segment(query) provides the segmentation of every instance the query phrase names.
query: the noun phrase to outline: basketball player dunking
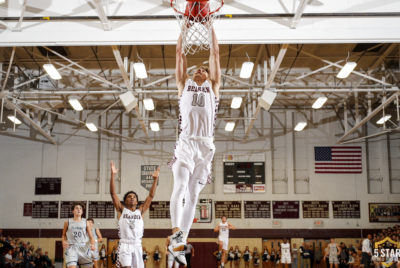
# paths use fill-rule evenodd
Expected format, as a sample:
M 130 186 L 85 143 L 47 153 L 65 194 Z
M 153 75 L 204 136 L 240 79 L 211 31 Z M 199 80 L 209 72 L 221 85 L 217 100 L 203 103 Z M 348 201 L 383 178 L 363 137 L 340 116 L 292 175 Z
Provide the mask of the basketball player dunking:
M 113 162 L 110 162 L 111 169 L 110 192 L 114 206 L 117 211 L 118 224 L 120 241 L 119 240 L 118 257 L 118 261 L 121 267 L 125 267 L 144 268 L 142 245 L 142 240 L 144 228 L 142 215 L 149 209 L 151 202 L 154 197 L 156 190 L 160 170 L 159 166 L 152 175 L 153 179 L 153 183 L 148 195 L 143 204 L 138 207 L 138 197 L 136 193 L 132 191 L 127 192 L 124 196 L 123 202 L 120 201 L 116 193 L 114 180 L 115 176 L 118 172 Z
M 222 216 L 221 218 L 221 222 L 214 228 L 214 232 L 219 232 L 218 241 L 219 251 L 222 252 L 221 257 L 221 267 L 225 267 L 224 266 L 226 255 L 226 253 L 228 249 L 229 239 L 229 230 L 235 230 L 234 226 L 228 222 L 226 216 Z
M 172 169 L 174 180 L 173 190 L 170 201 L 170 209 L 172 228 L 171 242 L 168 248 L 169 251 L 181 265 L 186 265 L 185 254 L 186 240 L 190 230 L 194 217 L 197 202 L 199 194 L 207 183 L 211 170 L 211 162 L 214 156 L 215 148 L 213 141 L 214 131 L 219 99 L 219 91 L 221 74 L 219 56 L 219 47 L 214 29 L 212 29 L 212 35 L 210 47 L 209 68 L 203 66 L 197 69 L 192 78 L 188 78 L 186 58 L 182 50 L 182 36 L 179 37 L 176 49 L 176 79 L 178 90 L 180 116 L 179 114 L 180 133 L 174 154 L 174 159 L 170 164 Z M 184 207 L 182 204 L 185 198 Z

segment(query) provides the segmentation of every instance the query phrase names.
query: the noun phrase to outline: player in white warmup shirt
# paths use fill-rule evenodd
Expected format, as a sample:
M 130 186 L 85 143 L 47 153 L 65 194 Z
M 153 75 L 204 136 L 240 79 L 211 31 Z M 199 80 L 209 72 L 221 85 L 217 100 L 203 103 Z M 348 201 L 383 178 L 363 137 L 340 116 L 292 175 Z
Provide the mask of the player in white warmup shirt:
M 284 242 L 280 244 L 281 255 L 281 259 L 280 261 L 282 265 L 282 268 L 289 267 L 290 267 L 291 261 L 291 246 L 286 237 L 285 239 L 284 237 L 283 241 Z
M 217 224 L 218 225 L 214 228 L 214 232 L 219 232 L 218 241 L 217 241 L 219 248 L 219 252 L 221 252 L 221 267 L 224 267 L 224 265 L 226 257 L 226 253 L 228 249 L 229 239 L 229 230 L 235 230 L 234 226 L 228 222 L 226 216 L 222 216 L 221 218 L 221 222 Z
M 79 203 L 74 203 L 72 212 L 74 217 L 65 221 L 62 236 L 62 243 L 65 250 L 65 260 L 67 268 L 74 268 L 78 266 L 78 264 L 82 267 L 93 267 L 92 258 L 92 252 L 95 248 L 95 241 L 92 234 L 92 224 L 88 221 L 82 217 L 83 209 L 83 205 Z
M 209 68 L 205 67 L 199 67 L 190 79 L 187 73 L 187 66 L 186 57 L 183 53 L 182 46 L 182 36 L 179 37 L 176 49 L 176 80 L 178 89 L 180 114 L 179 116 L 180 132 L 173 159 L 170 163 L 172 169 L 174 180 L 173 190 L 170 201 L 170 209 L 172 228 L 171 242 L 168 248 L 169 251 L 180 264 L 186 265 L 185 252 L 186 242 L 194 217 L 197 202 L 199 194 L 206 184 L 211 172 L 211 162 L 214 156 L 215 148 L 213 141 L 215 124 L 219 99 L 219 91 L 221 76 L 219 57 L 219 47 L 214 29 L 211 30 L 212 35 L 210 47 Z M 183 207 L 183 198 L 185 202 Z
M 123 202 L 120 201 L 116 193 L 114 180 L 115 176 L 118 172 L 113 162 L 110 162 L 111 169 L 110 192 L 114 206 L 117 211 L 118 224 L 120 241 L 119 240 L 118 257 L 118 261 L 121 267 L 144 268 L 142 245 L 142 240 L 144 228 L 143 220 L 142 216 L 148 209 L 155 194 L 160 170 L 158 166 L 152 175 L 153 179 L 153 183 L 148 195 L 143 204 L 138 207 L 138 197 L 136 193 L 132 191 L 127 192 L 124 196 Z

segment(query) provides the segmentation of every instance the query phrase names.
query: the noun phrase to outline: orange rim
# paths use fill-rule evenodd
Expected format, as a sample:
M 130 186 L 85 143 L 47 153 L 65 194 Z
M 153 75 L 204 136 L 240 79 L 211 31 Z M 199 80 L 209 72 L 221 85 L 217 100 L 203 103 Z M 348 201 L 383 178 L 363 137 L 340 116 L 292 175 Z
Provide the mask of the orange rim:
M 184 16 L 185 16 L 185 13 L 176 9 L 175 4 L 174 6 L 174 1 L 177 1 L 175 0 L 171 0 L 170 3 L 171 6 L 175 11 L 176 12 Z M 221 0 L 221 4 L 216 10 L 212 11 L 209 12 L 209 15 L 213 14 L 217 12 L 221 9 L 224 4 L 224 0 Z M 209 0 L 185 0 L 188 2 L 209 2 Z

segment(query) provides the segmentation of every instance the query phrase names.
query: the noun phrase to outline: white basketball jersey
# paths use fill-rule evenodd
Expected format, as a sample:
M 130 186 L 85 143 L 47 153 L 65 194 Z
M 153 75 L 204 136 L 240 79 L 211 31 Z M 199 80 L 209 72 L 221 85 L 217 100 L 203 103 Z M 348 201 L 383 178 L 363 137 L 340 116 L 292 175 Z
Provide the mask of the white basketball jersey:
M 89 239 L 86 228 L 87 224 L 86 219 L 82 218 L 79 222 L 77 222 L 72 219 L 68 219 L 68 228 L 66 234 L 68 242 L 71 245 L 82 245 L 88 243 Z
M 132 242 L 141 242 L 142 236 L 143 238 L 144 225 L 141 213 L 139 209 L 137 209 L 134 211 L 124 208 L 120 217 L 119 222 L 119 236 L 121 240 L 125 240 L 125 242 L 131 241 Z
M 229 239 L 229 229 L 228 222 L 224 223 L 220 222 L 219 225 L 219 238 L 220 240 L 225 239 Z
M 281 250 L 282 254 L 286 255 L 290 255 L 290 243 L 288 242 L 286 243 L 282 243 L 280 244 L 281 248 Z
M 180 129 L 180 135 L 188 136 L 207 137 L 213 137 L 218 106 L 218 101 L 212 89 L 211 83 L 207 80 L 200 86 L 196 85 L 198 84 L 189 78 L 185 83 L 185 87 L 179 100 L 179 107 L 180 113 L 179 117 Z

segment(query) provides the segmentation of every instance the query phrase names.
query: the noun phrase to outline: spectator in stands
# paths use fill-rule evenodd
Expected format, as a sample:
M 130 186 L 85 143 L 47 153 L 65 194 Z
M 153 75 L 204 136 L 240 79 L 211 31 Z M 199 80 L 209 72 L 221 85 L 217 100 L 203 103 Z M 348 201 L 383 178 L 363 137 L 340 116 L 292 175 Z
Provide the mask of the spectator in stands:
M 155 250 L 153 254 L 153 256 L 154 264 L 158 267 L 161 261 L 161 255 L 158 244 L 155 248 Z
M 145 268 L 147 265 L 148 258 L 148 254 L 146 249 L 147 248 L 143 247 L 143 256 L 142 254 L 144 266 Z
M 222 252 L 218 250 L 217 250 L 213 252 L 213 255 L 216 257 L 217 267 L 220 267 L 221 263 L 222 256 Z
M 230 248 L 227 255 L 227 261 L 230 265 L 230 268 L 232 268 L 232 263 L 234 260 L 234 258 L 235 256 L 233 247 L 230 247 Z
M 12 252 L 11 248 L 5 255 L 5 267 L 12 267 L 13 263 Z
M 24 262 L 25 268 L 31 268 L 35 267 L 35 265 L 32 255 L 32 253 L 29 249 L 26 253 L 25 257 L 24 258 Z
M 267 268 L 269 259 L 270 259 L 270 255 L 267 247 L 264 247 L 263 253 L 262 256 L 262 266 L 263 268 Z
M 318 246 L 317 247 L 314 254 L 315 264 L 316 264 L 316 268 L 320 268 L 320 264 L 323 256 L 322 253 L 321 248 L 322 247 Z
M 298 251 L 296 243 L 294 243 L 291 251 L 292 259 L 292 268 L 297 268 L 298 266 Z
M 238 246 L 236 244 L 234 254 L 235 254 L 234 259 L 235 266 L 238 267 L 240 263 L 240 260 L 242 255 L 240 250 Z
M 43 263 L 44 264 L 46 268 L 50 268 L 53 267 L 52 262 L 49 257 L 48 254 L 47 250 L 44 255 L 43 257 L 42 255 Z
M 370 234 L 368 234 L 366 239 L 363 240 L 362 245 L 362 263 L 364 266 L 364 268 L 369 268 L 370 266 L 372 254 L 372 235 Z
M 15 258 L 14 263 L 13 261 L 14 267 L 21 268 L 23 267 L 24 261 L 23 255 L 22 252 L 19 251 L 16 257 Z
M 246 268 L 248 268 L 251 260 L 251 254 L 248 246 L 247 245 L 243 253 L 243 257 L 245 265 Z
M 342 268 L 346 268 L 348 267 L 349 257 L 348 250 L 344 242 L 340 242 L 340 246 L 339 263 L 339 267 Z
M 118 257 L 118 249 L 116 244 L 113 248 L 113 250 L 111 254 L 111 259 L 113 268 L 114 266 L 115 268 L 117 263 Z
M 311 256 L 312 252 L 309 245 L 305 243 L 304 245 L 303 258 L 304 268 L 311 268 Z
M 254 250 L 252 255 L 253 259 L 253 265 L 254 267 L 258 267 L 260 263 L 260 255 L 259 255 L 257 247 L 254 247 Z
M 276 267 L 276 253 L 274 248 L 272 246 L 270 256 L 271 267 L 274 268 Z
M 324 255 L 323 260 L 325 261 L 326 267 L 326 268 L 330 268 L 329 257 L 329 247 L 325 247 L 324 251 Z
M 101 266 L 106 267 L 107 265 L 107 253 L 105 248 L 105 244 L 102 244 L 101 248 L 99 252 L 100 258 L 100 268 Z
M 299 247 L 300 259 L 300 267 L 303 268 L 304 268 L 304 254 L 303 254 L 305 250 L 305 242 L 302 242 L 301 246 Z

